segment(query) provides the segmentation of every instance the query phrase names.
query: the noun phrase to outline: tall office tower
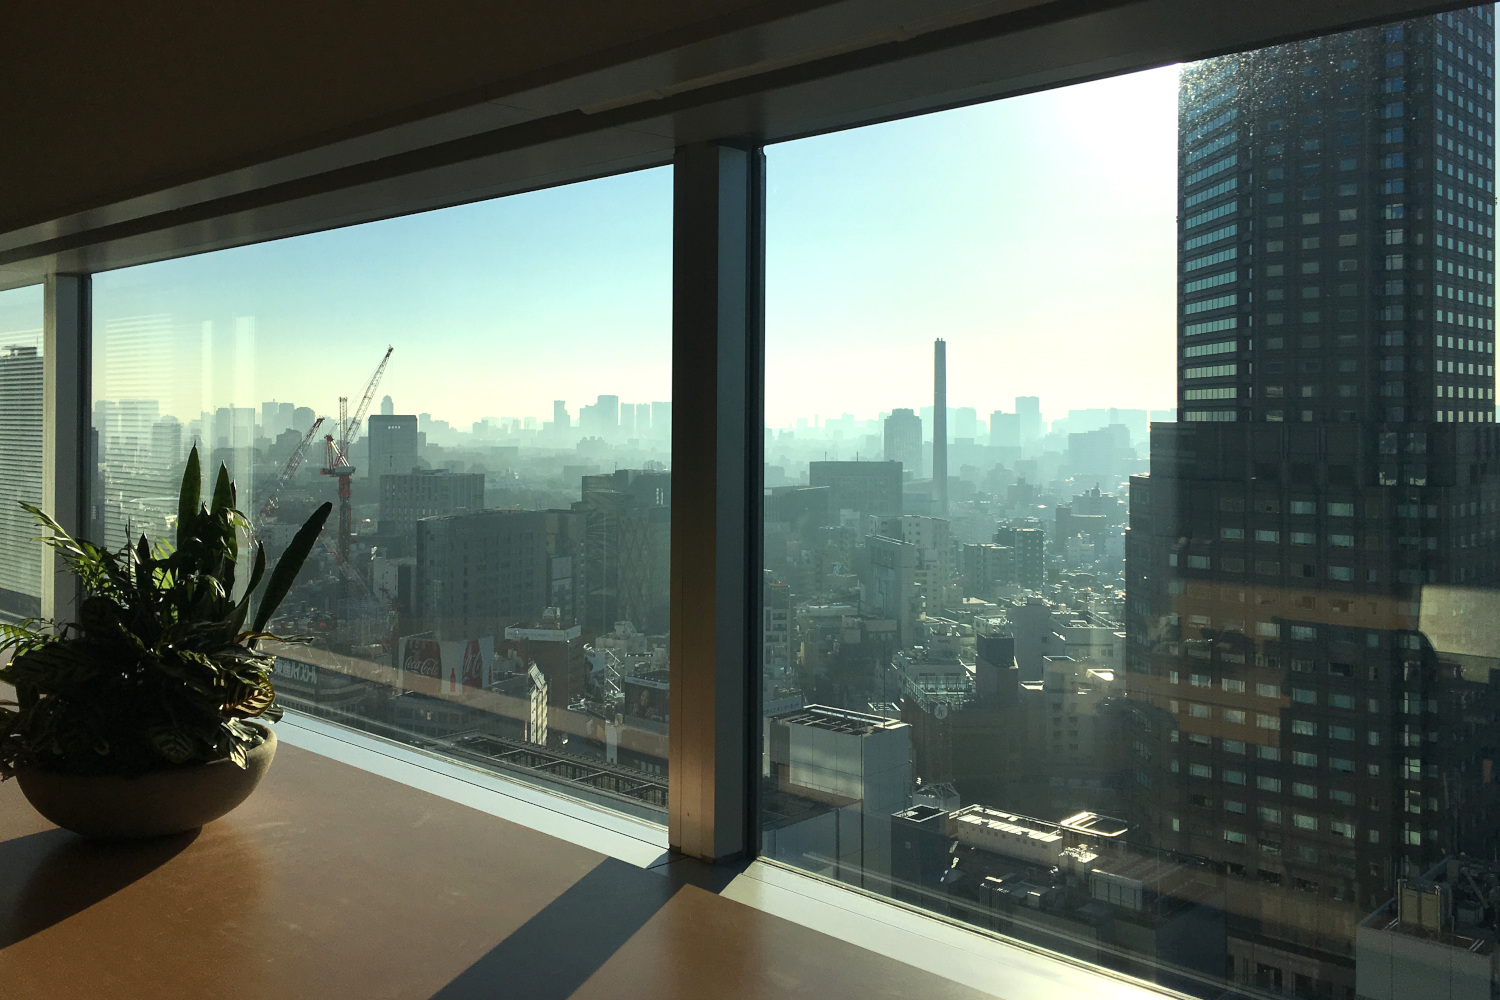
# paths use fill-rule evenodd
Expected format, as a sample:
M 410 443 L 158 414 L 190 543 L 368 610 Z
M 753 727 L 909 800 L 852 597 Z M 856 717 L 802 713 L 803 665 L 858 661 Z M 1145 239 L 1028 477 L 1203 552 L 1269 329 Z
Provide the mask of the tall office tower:
M 966 439 L 972 441 L 977 440 L 978 434 L 978 421 L 976 407 L 961 407 L 954 410 L 954 422 L 953 437 L 955 441 Z
M 418 466 L 418 418 L 414 415 L 401 415 L 384 414 L 367 416 L 367 437 L 368 459 L 365 465 L 369 477 L 377 482 L 381 476 L 412 473 Z
M 1309 995 L 1354 996 L 1354 925 L 1393 894 L 1397 877 L 1415 876 L 1457 850 L 1489 856 L 1500 825 L 1481 789 L 1483 745 L 1496 745 L 1493 664 L 1451 644 L 1435 624 L 1465 600 L 1482 606 L 1500 579 L 1494 515 L 1500 504 L 1500 439 L 1493 424 L 1493 8 L 1479 7 L 1203 62 L 1184 70 L 1180 81 L 1178 405 L 1181 423 L 1153 426 L 1150 475 L 1132 478 L 1128 550 L 1127 693 L 1139 727 L 1123 777 L 1145 834 L 1162 849 L 1207 858 L 1226 875 L 1230 952 L 1237 981 Z
M 43 360 L 37 346 L 7 346 L 0 349 L 0 610 L 27 618 L 41 613 L 42 548 L 32 540 L 38 532 L 30 517 L 19 505 L 22 501 L 40 506 L 43 475 Z
M 555 400 L 553 404 L 553 419 L 554 429 L 558 431 L 568 430 L 571 426 L 571 419 L 567 409 L 565 400 Z
M 671 402 L 656 401 L 651 403 L 651 424 L 657 437 L 663 440 L 670 440 L 671 434 L 672 408 Z
M 1020 437 L 1020 420 L 1018 414 L 995 411 L 991 413 L 989 428 L 989 442 L 992 447 L 1019 447 L 1021 442 Z
M 389 416 L 395 414 L 393 399 L 389 394 L 382 397 L 380 408 L 380 415 L 385 416 Z
M 933 458 L 933 498 L 938 505 L 938 514 L 945 514 L 948 494 L 948 464 L 947 460 L 948 438 L 948 418 L 946 386 L 946 342 L 939 338 L 934 342 L 934 415 Z
M 582 499 L 571 507 L 578 517 L 580 538 L 579 557 L 572 568 L 580 625 L 597 633 L 611 632 L 616 622 L 631 621 L 640 632 L 665 635 L 669 626 L 669 593 L 671 472 L 618 470 L 613 473 L 582 476 Z
M 1039 442 L 1042 437 L 1042 420 L 1040 410 L 1039 397 L 1022 396 L 1014 399 L 1019 426 L 1020 446 L 1029 447 Z
M 884 421 L 884 457 L 887 462 L 900 462 L 903 473 L 910 473 L 912 478 L 921 478 L 923 469 L 922 455 L 923 451 L 922 425 L 921 420 L 912 409 L 897 408 Z
M 548 605 L 547 511 L 485 510 L 422 518 L 415 523 L 416 609 L 424 630 L 431 630 L 440 640 L 462 640 L 502 636 L 508 626 L 536 620 Z
M 311 407 L 296 407 L 293 412 L 293 417 L 291 425 L 299 434 L 306 435 L 311 429 L 316 419 L 316 413 Z

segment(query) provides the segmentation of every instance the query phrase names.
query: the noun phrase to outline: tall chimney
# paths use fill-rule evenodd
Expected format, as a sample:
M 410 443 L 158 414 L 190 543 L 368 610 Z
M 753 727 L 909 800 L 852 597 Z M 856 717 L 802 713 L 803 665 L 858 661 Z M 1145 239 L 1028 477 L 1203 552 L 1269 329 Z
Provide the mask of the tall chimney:
M 946 345 L 943 339 L 937 338 L 934 347 L 934 400 L 933 423 L 933 452 L 932 469 L 933 497 L 940 515 L 947 515 L 948 488 L 947 433 L 946 378 Z

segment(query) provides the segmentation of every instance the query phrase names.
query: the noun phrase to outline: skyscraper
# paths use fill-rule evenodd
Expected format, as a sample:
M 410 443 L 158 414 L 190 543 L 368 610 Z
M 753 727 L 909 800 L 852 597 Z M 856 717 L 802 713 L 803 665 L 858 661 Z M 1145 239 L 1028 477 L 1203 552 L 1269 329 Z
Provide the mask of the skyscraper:
M 948 467 L 947 458 L 948 436 L 946 381 L 946 342 L 939 337 L 934 344 L 934 386 L 933 483 L 933 498 L 937 505 L 939 514 L 945 514 L 948 494 Z
M 899 408 L 892 411 L 884 423 L 884 457 L 887 462 L 900 462 L 904 473 L 909 473 L 912 478 L 921 478 L 923 469 L 922 455 L 923 445 L 921 420 L 912 409 Z
M 1039 397 L 1029 396 L 1015 397 L 1016 414 L 1019 424 L 1020 445 L 1027 448 L 1041 440 L 1043 432 Z
M 32 540 L 38 531 L 20 505 L 21 501 L 40 505 L 43 461 L 43 359 L 36 345 L 0 347 L 0 609 L 22 616 L 39 615 L 42 580 L 42 548 Z
M 418 418 L 414 415 L 381 414 L 367 417 L 369 458 L 366 466 L 369 477 L 376 482 L 381 476 L 409 474 L 418 466 Z
M 1178 423 L 1153 426 L 1150 475 L 1133 477 L 1128 549 L 1127 690 L 1138 726 L 1134 759 L 1120 777 L 1135 797 L 1137 821 L 1159 847 L 1208 858 L 1228 875 L 1230 949 L 1236 980 L 1313 995 L 1352 995 L 1354 924 L 1393 893 L 1395 878 L 1422 872 L 1450 852 L 1494 850 L 1496 817 L 1480 815 L 1474 747 L 1494 738 L 1493 711 L 1473 711 L 1493 690 L 1488 669 L 1436 649 L 1424 623 L 1450 590 L 1500 584 L 1495 537 L 1479 518 L 1498 509 L 1500 440 L 1493 425 L 1493 10 L 1480 7 L 1194 64 L 1180 80 Z

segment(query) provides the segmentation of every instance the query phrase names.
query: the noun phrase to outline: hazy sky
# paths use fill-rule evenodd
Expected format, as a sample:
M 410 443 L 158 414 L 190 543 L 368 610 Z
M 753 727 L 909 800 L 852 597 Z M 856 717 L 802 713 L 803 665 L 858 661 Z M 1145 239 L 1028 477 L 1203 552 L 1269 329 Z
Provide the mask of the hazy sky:
M 1165 407 L 1173 404 L 1175 68 L 771 147 L 768 153 L 768 418 L 777 427 L 802 416 L 873 415 L 894 407 L 931 405 L 931 340 L 948 339 L 950 404 L 1009 409 L 1015 394 L 1039 394 L 1049 415 L 1089 406 Z M 201 408 L 277 399 L 332 412 L 341 393 L 356 398 L 388 343 L 397 348 L 379 392 L 393 395 L 398 412 L 429 412 L 463 427 L 483 416 L 550 416 L 552 399 L 565 398 L 572 412 L 602 392 L 641 402 L 670 398 L 670 170 L 665 168 L 357 227 L 102 274 L 96 277 L 97 397 L 112 398 L 155 392 L 167 411 L 189 419 Z M 118 321 L 133 318 L 149 329 L 144 339 L 119 333 Z M 143 349 L 161 360 L 145 367 L 126 355 Z M 199 363 L 207 343 L 213 355 L 207 372 Z

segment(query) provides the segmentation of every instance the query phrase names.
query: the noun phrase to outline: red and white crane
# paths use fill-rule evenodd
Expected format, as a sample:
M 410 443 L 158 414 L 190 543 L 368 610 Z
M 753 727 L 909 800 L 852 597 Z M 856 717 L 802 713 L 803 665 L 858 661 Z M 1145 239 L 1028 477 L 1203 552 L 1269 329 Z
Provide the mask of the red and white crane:
M 348 397 L 339 397 L 338 439 L 332 434 L 325 434 L 325 462 L 320 474 L 337 477 L 337 493 L 339 500 L 339 523 L 337 541 L 337 555 L 342 564 L 348 565 L 352 533 L 351 478 L 356 470 L 349 460 L 350 449 L 356 438 L 394 348 L 390 346 L 370 379 L 363 396 L 352 417 L 348 414 Z
M 300 442 L 295 447 L 281 473 L 271 487 L 265 501 L 256 518 L 256 524 L 265 522 L 274 511 L 278 503 L 280 491 L 295 473 L 303 460 L 309 445 L 325 418 L 320 416 L 316 418 L 311 427 Z

